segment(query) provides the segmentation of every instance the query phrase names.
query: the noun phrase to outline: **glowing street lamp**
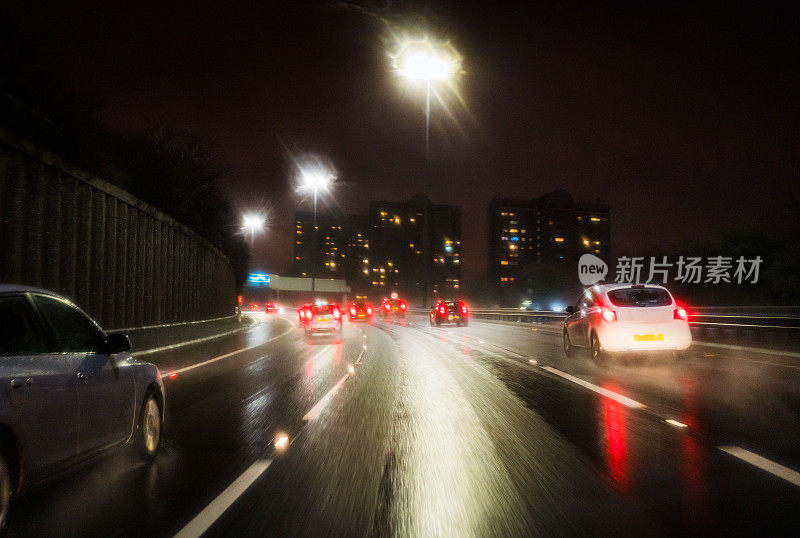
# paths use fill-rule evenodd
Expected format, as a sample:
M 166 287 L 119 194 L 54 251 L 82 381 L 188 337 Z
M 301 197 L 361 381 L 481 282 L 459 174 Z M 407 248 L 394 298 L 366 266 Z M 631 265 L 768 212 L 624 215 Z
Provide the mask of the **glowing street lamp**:
M 320 194 L 329 193 L 332 189 L 337 178 L 337 174 L 333 167 L 318 158 L 310 158 L 297 163 L 296 168 L 296 178 L 297 184 L 296 191 L 300 193 L 313 193 L 313 217 L 314 239 L 312 262 L 312 292 L 315 292 L 315 281 L 317 269 L 316 256 L 318 248 L 317 212 L 318 198 Z
M 425 167 L 423 223 L 423 306 L 427 303 L 428 287 L 429 233 L 430 163 L 430 127 L 431 87 L 433 82 L 446 82 L 451 81 L 461 72 L 462 58 L 450 43 L 436 44 L 430 38 L 426 37 L 422 39 L 409 39 L 401 42 L 397 51 L 390 55 L 394 70 L 402 77 L 413 82 L 424 82 L 426 87 Z
M 263 214 L 255 213 L 247 213 L 242 216 L 242 225 L 241 229 L 243 233 L 250 235 L 250 242 L 253 243 L 255 234 L 263 231 L 266 223 L 266 218 Z

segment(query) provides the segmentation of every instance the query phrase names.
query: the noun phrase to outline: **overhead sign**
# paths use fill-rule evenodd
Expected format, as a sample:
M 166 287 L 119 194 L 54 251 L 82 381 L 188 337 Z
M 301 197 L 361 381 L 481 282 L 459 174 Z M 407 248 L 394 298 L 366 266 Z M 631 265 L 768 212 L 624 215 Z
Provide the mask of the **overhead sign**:
M 251 285 L 258 286 L 268 286 L 270 283 L 270 275 L 262 272 L 254 272 L 248 274 L 247 279 L 247 283 Z

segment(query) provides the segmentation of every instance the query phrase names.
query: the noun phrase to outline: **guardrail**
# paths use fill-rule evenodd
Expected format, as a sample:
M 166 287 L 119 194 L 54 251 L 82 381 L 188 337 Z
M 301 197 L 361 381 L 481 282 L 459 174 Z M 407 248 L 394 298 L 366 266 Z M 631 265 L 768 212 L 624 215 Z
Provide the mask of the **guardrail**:
M 689 317 L 689 322 L 691 326 L 702 329 L 707 328 L 765 330 L 772 330 L 793 332 L 800 331 L 800 307 L 762 307 L 752 308 L 751 312 L 747 312 L 748 307 L 721 307 L 717 308 L 701 307 L 693 310 Z M 509 308 L 500 309 L 471 309 L 470 314 L 473 318 L 499 321 L 540 324 L 559 323 L 567 317 L 566 312 L 544 311 L 532 311 Z M 422 309 L 413 309 L 415 313 L 426 314 L 428 310 Z

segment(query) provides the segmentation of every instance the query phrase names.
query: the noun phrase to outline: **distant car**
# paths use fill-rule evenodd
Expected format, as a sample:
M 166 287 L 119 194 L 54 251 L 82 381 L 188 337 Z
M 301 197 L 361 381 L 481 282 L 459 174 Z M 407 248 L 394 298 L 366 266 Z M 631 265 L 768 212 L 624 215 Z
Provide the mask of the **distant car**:
M 687 349 L 692 343 L 687 310 L 677 302 L 666 288 L 657 285 L 606 284 L 593 286 L 586 290 L 575 306 L 566 307 L 568 315 L 563 328 L 563 344 L 566 355 L 572 356 L 576 347 L 588 348 L 594 361 L 603 362 L 612 353 L 661 351 L 675 351 Z
M 397 293 L 392 293 L 389 298 L 384 298 L 381 305 L 380 312 L 381 317 L 384 318 L 395 317 L 404 318 L 408 308 L 406 301 L 402 299 L 400 299 Z
M 374 311 L 372 304 L 365 302 L 351 302 L 348 308 L 348 314 L 350 322 L 365 321 L 369 322 L 373 319 Z
M 305 304 L 300 306 L 297 310 L 298 315 L 299 319 L 299 323 L 302 327 L 307 321 L 309 321 L 312 315 L 311 311 L 312 305 L 308 304 Z
M 341 310 L 336 304 L 329 304 L 323 303 L 310 306 L 306 311 L 307 318 L 304 326 L 306 339 L 307 338 L 320 334 L 342 335 L 343 315 Z
M 249 310 L 252 311 L 258 311 L 260 308 L 258 303 L 257 303 L 254 302 L 249 304 Z
M 0 393 L 0 529 L 5 521 L 12 495 L 64 469 L 112 446 L 133 443 L 142 458 L 148 460 L 155 456 L 161 444 L 165 405 L 164 387 L 157 366 L 130 357 L 130 340 L 123 334 L 107 334 L 90 318 L 74 305 L 58 295 L 40 289 L 10 285 L 0 285 L 0 382 L 4 388 Z
M 458 326 L 466 326 L 469 322 L 469 310 L 466 304 L 463 300 L 455 299 L 457 300 L 438 300 L 435 305 L 431 308 L 430 315 L 430 326 L 438 326 L 444 323 L 454 323 Z
M 279 308 L 276 304 L 272 303 L 266 303 L 265 306 L 265 312 L 268 314 L 272 314 L 277 313 L 279 312 Z

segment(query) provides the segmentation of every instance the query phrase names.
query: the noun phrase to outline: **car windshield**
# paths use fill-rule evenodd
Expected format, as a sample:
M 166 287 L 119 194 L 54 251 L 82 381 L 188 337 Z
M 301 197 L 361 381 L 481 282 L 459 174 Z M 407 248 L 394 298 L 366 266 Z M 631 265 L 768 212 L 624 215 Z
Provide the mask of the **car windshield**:
M 661 288 L 651 288 L 628 288 L 616 289 L 608 292 L 608 296 L 611 302 L 614 306 L 633 307 L 668 306 L 672 304 L 672 298 L 666 290 Z

